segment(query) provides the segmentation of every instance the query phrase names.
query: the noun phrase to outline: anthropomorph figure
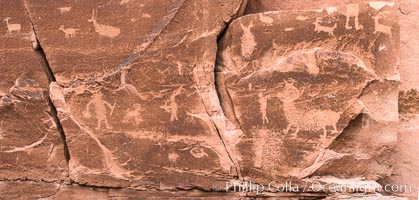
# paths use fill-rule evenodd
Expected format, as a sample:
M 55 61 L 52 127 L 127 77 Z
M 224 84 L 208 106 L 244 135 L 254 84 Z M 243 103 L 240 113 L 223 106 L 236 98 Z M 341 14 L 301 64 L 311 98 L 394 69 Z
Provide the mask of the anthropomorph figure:
M 86 109 L 87 110 L 83 112 L 84 117 L 90 118 L 91 116 L 89 109 L 90 110 L 92 104 L 95 111 L 95 113 L 97 120 L 97 124 L 98 124 L 96 129 L 100 129 L 101 127 L 101 123 L 104 122 L 107 129 L 111 129 L 112 128 L 109 124 L 107 120 L 107 112 L 106 108 L 107 106 L 110 110 L 110 114 L 111 116 L 115 108 L 116 104 L 112 105 L 108 102 L 103 99 L 103 94 L 99 92 L 94 94 L 93 95 L 91 101 L 87 104 Z
M 181 92 L 183 90 L 183 86 L 180 87 L 174 90 L 170 97 L 170 105 L 166 105 L 169 103 L 167 101 L 164 106 L 162 106 L 160 107 L 171 113 L 171 115 L 170 120 L 173 121 L 178 120 L 178 105 L 176 101 L 176 96 L 178 96 Z
M 268 123 L 269 123 L 269 120 L 267 116 L 267 103 L 269 96 L 266 96 L 261 93 L 259 93 L 258 96 L 258 101 L 260 105 L 260 112 L 262 116 L 262 120 L 263 124 Z

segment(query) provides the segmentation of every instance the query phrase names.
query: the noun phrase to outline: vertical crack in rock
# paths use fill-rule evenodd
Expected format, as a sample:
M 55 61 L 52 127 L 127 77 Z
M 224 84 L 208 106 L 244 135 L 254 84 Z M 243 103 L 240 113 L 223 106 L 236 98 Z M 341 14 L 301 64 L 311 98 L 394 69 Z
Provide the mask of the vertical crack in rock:
M 237 9 L 235 13 L 229 21 L 225 23 L 224 27 L 223 28 L 220 32 L 217 37 L 217 45 L 219 42 L 223 37 L 228 29 L 228 28 L 231 23 L 231 22 L 240 17 L 244 15 L 246 8 L 247 8 L 248 0 L 241 0 L 240 5 Z
M 30 40 L 33 48 L 39 58 L 39 59 L 47 77 L 48 81 L 49 84 L 56 81 L 55 77 L 51 69 L 45 53 L 41 46 L 36 34 L 35 27 L 30 15 L 28 8 L 25 1 L 23 1 L 23 5 L 25 9 L 28 19 L 32 28 L 32 33 L 30 36 Z M 67 144 L 66 137 L 64 130 L 64 129 L 58 116 L 58 113 L 56 108 L 48 94 L 48 104 L 50 108 L 51 114 L 57 127 L 57 129 L 60 134 L 61 139 L 62 139 L 64 151 L 64 155 L 67 162 L 68 163 L 70 159 L 70 156 Z
M 236 131 L 229 130 L 229 118 L 226 117 L 221 105 L 222 103 L 221 96 L 219 92 L 220 90 L 219 88 L 220 86 L 217 81 L 216 67 L 218 58 L 218 52 L 220 41 L 224 36 L 228 29 L 231 22 L 240 17 L 243 16 L 245 10 L 247 5 L 248 0 L 241 0 L 239 5 L 232 16 L 230 20 L 225 23 L 224 26 L 219 33 L 216 38 L 217 45 L 216 54 L 214 62 L 214 66 L 213 70 L 214 76 L 214 86 L 215 94 L 217 99 L 220 112 L 217 113 L 223 116 L 214 116 L 212 113 L 208 113 L 213 121 L 214 126 L 219 138 L 221 141 L 230 160 L 234 165 L 230 172 L 235 178 L 240 179 L 241 177 L 240 168 L 239 163 L 236 156 L 234 156 L 234 153 L 227 141 L 225 137 L 224 139 L 223 133 L 226 134 L 225 132 L 230 132 L 227 134 L 234 134 Z M 232 123 L 236 130 L 237 128 L 241 129 L 241 126 L 237 126 L 237 123 L 233 122 Z M 218 120 L 219 117 L 223 118 L 222 120 Z M 219 121 L 223 121 L 222 125 Z

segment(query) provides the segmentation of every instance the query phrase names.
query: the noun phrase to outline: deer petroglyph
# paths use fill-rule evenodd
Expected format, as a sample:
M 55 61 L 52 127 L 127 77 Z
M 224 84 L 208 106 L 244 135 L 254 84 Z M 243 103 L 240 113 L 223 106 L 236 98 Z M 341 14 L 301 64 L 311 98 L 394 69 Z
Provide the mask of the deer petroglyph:
M 11 18 L 9 17 L 7 17 L 3 20 L 6 22 L 9 33 L 11 34 L 14 32 L 12 31 L 19 32 L 21 29 L 21 24 L 10 24 L 9 21 Z
M 337 23 L 335 23 L 333 27 L 321 26 L 323 25 L 319 24 L 323 22 L 321 18 L 316 18 L 316 20 L 313 24 L 315 25 L 315 30 L 317 33 L 324 32 L 328 33 L 330 37 L 334 35 L 334 31 L 337 27 Z
M 105 36 L 111 38 L 113 38 L 119 35 L 120 33 L 120 29 L 112 26 L 99 24 L 96 19 L 97 15 L 97 11 L 93 9 L 92 14 L 92 18 L 88 20 L 88 22 L 92 22 L 95 30 L 99 35 Z

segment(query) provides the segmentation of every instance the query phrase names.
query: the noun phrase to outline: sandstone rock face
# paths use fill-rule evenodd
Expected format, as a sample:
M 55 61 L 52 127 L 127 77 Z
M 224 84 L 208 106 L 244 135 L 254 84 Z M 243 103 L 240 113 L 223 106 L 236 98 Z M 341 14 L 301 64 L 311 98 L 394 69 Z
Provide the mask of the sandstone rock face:
M 290 177 L 302 178 L 315 174 L 324 175 L 328 174 L 347 178 L 361 176 L 375 180 L 391 173 L 391 158 L 388 154 L 393 150 L 397 141 L 397 116 L 398 75 L 397 71 L 398 29 L 392 4 L 384 4 L 379 9 L 371 4 L 356 4 L 334 10 L 289 12 L 271 12 L 245 16 L 233 22 L 222 40 L 218 58 L 217 73 L 217 80 L 219 92 L 225 114 L 243 133 L 229 139 L 228 143 L 240 161 L 241 175 L 255 179 L 267 180 L 279 177 Z M 360 114 L 364 122 L 359 129 L 342 131 Z M 374 142 L 365 145 L 361 137 L 368 135 Z M 339 135 L 345 141 L 338 145 L 339 141 L 334 142 Z M 348 12 L 357 13 L 354 18 L 348 16 Z M 357 167 L 349 167 L 349 163 Z M 339 171 L 340 166 L 345 172 Z
M 400 60 L 400 68 L 401 90 L 399 94 L 399 105 L 400 121 L 398 132 L 397 156 L 398 160 L 395 164 L 393 175 L 385 182 L 400 185 L 410 185 L 412 190 L 399 192 L 398 195 L 407 196 L 412 199 L 417 198 L 419 183 L 419 175 L 417 170 L 419 166 L 417 157 L 418 153 L 417 147 L 419 139 L 418 135 L 419 131 L 419 80 L 418 82 L 419 70 L 418 62 L 419 54 L 418 45 L 419 37 L 416 33 L 419 29 L 416 22 L 419 18 L 419 2 L 410 0 L 401 0 L 399 9 L 400 13 L 401 37 Z
M 211 117 L 223 117 L 214 86 L 213 70 L 216 52 L 216 41 L 225 24 L 239 11 L 242 2 L 238 0 L 221 2 L 211 1 L 202 2 L 181 0 L 171 1 L 161 1 L 83 2 L 77 1 L 48 3 L 27 1 L 28 9 L 35 26 L 39 40 L 46 54 L 57 81 L 50 84 L 50 96 L 59 113 L 62 125 L 66 134 L 71 157 L 69 164 L 70 179 L 76 182 L 100 186 L 126 186 L 151 187 L 163 189 L 200 187 L 209 189 L 212 183 L 218 180 L 229 179 L 236 175 L 235 164 L 224 145 Z
M 52 181 L 61 179 L 66 176 L 67 172 L 66 163 L 63 152 L 63 144 L 49 106 L 47 86 L 48 82 L 42 66 L 35 51 L 31 48 L 31 41 L 33 41 L 33 33 L 31 24 L 22 3 L 18 1 L 0 1 L 1 8 L 0 17 L 2 20 L 0 39 L 0 69 L 1 67 L 0 80 L 0 179 L 16 179 L 47 180 Z
M 246 10 L 246 14 L 259 13 L 271 11 L 288 10 L 312 10 L 326 8 L 334 7 L 338 6 L 339 7 L 354 4 L 372 2 L 378 7 L 382 6 L 382 2 L 398 2 L 394 0 L 389 0 L 379 1 L 375 2 L 367 0 L 249 0 Z
M 404 199 L 383 195 L 393 195 L 382 191 L 385 184 L 408 185 L 416 189 L 419 181 L 416 177 L 419 164 L 416 160 L 419 106 L 417 52 L 417 14 L 418 3 L 414 0 L 401 0 L 400 6 L 393 1 L 369 2 L 365 0 L 218 0 L 114 0 L 78 1 L 22 0 L 10 1 L 0 0 L 0 16 L 3 20 L 0 26 L 0 90 L 0 199 L 257 199 L 262 196 L 277 199 Z M 282 192 L 268 187 L 269 183 L 289 183 L 291 187 Z M 393 194 L 410 198 L 417 198 L 417 190 Z M 329 186 L 343 186 L 339 192 Z

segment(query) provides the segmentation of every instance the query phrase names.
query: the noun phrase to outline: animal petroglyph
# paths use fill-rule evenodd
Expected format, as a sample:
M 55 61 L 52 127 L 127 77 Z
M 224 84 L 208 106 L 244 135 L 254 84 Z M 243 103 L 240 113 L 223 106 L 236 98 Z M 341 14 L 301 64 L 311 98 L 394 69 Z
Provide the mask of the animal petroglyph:
M 120 5 L 127 4 L 132 0 L 121 0 Z
M 107 119 L 107 112 L 106 107 L 107 107 L 111 110 L 109 114 L 111 116 L 116 106 L 116 102 L 113 106 L 108 102 L 103 99 L 103 94 L 99 92 L 100 93 L 97 93 L 93 94 L 91 101 L 87 104 L 86 109 L 87 110 L 83 112 L 83 114 L 86 118 L 90 118 L 91 116 L 90 111 L 89 111 L 92 104 L 93 104 L 94 109 L 97 120 L 97 128 L 95 129 L 100 129 L 101 127 L 101 123 L 104 122 L 106 127 L 106 128 L 110 129 L 111 127 L 108 122 Z
M 304 21 L 308 19 L 310 17 L 304 16 L 297 16 L 296 19 L 302 21 Z
M 368 3 L 370 7 L 378 11 L 379 9 L 380 11 L 383 7 L 388 6 L 393 7 L 395 3 L 393 2 L 386 2 L 382 1 L 379 1 L 375 2 L 370 2 Z
M 362 25 L 359 24 L 359 14 L 360 10 L 359 8 L 359 4 L 350 4 L 346 6 L 346 13 L 343 14 L 346 16 L 346 20 L 345 27 L 347 29 L 352 29 L 353 27 L 349 25 L 350 19 L 351 18 L 353 17 L 354 18 L 355 28 L 357 30 L 359 30 L 363 28 Z
M 88 22 L 92 22 L 95 30 L 99 35 L 105 36 L 111 38 L 113 38 L 119 35 L 120 33 L 120 29 L 112 26 L 99 24 L 96 19 L 97 15 L 97 11 L 96 10 L 92 10 L 92 18 L 88 20 Z
M 123 119 L 123 122 L 127 123 L 132 121 L 136 124 L 140 124 L 143 120 L 140 114 L 140 111 L 142 111 L 141 105 L 139 104 L 134 104 L 134 109 L 132 110 L 127 109 L 127 113 Z
M 392 27 L 390 26 L 384 25 L 379 23 L 379 20 L 384 18 L 385 17 L 384 13 L 381 13 L 377 15 L 372 17 L 374 19 L 375 25 L 375 29 L 374 34 L 375 34 L 379 32 L 389 35 L 391 38 L 392 34 Z
M 258 96 L 259 97 L 258 101 L 260 105 L 260 112 L 262 116 L 263 125 L 264 124 L 270 123 L 269 122 L 269 120 L 267 116 L 267 103 L 269 96 L 265 96 L 261 93 L 259 93 Z
M 190 154 L 191 153 L 193 157 L 198 158 L 202 158 L 206 156 L 208 156 L 208 154 L 200 147 L 194 147 L 190 150 Z
M 68 28 L 64 28 L 64 25 L 60 25 L 60 27 L 61 28 L 57 29 L 63 32 L 64 32 L 65 36 L 65 38 L 74 37 L 75 37 L 76 33 L 76 31 L 80 30 L 81 29 Z
M 69 12 L 72 8 L 72 6 L 67 6 L 69 7 L 63 7 L 57 8 L 60 12 L 62 14 L 66 12 Z
M 178 154 L 174 153 L 169 153 L 168 155 L 168 159 L 172 162 L 176 162 L 180 157 Z
M 319 24 L 323 22 L 321 18 L 316 18 L 316 21 L 314 23 L 315 27 L 315 31 L 318 33 L 323 32 L 325 32 L 329 34 L 329 36 L 333 36 L 334 35 L 334 31 L 337 27 L 337 23 L 335 23 L 333 27 L 321 26 L 323 25 Z
M 162 106 L 160 107 L 166 110 L 166 111 L 171 113 L 170 120 L 173 121 L 178 120 L 178 105 L 176 101 L 176 96 L 178 96 L 181 92 L 183 90 L 183 86 L 180 87 L 174 90 L 170 97 L 170 105 L 166 105 L 169 103 L 168 102 L 167 100 L 164 106 Z
M 288 134 L 292 127 L 296 128 L 292 136 L 296 137 L 298 132 L 302 129 L 303 130 L 316 130 L 323 129 L 323 137 L 326 138 L 327 136 L 327 126 L 332 126 L 333 128 L 332 133 L 337 133 L 338 131 L 336 126 L 340 118 L 341 112 L 335 112 L 331 110 L 319 110 L 315 109 L 309 110 L 300 109 L 296 107 L 294 101 L 302 96 L 304 89 L 300 91 L 297 87 L 294 86 L 295 80 L 289 80 L 285 82 L 285 91 L 277 96 L 283 103 L 283 111 L 288 123 L 286 128 L 284 129 L 284 133 Z
M 337 7 L 327 7 L 329 8 L 325 8 L 325 9 L 328 14 L 329 15 L 330 15 L 338 11 Z
M 6 22 L 9 33 L 11 34 L 14 32 L 12 31 L 19 32 L 21 29 L 21 24 L 10 24 L 9 21 L 11 18 L 9 17 L 7 17 L 3 20 Z

